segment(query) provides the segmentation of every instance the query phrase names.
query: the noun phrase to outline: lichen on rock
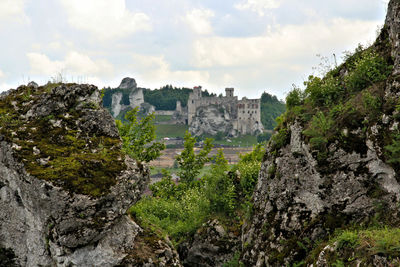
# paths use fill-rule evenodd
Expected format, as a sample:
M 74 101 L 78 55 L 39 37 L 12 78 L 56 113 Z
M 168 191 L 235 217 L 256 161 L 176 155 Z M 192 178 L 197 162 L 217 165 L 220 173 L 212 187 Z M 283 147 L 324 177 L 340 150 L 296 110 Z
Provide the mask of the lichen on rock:
M 23 266 L 115 266 L 121 263 L 134 251 L 136 238 L 143 230 L 131 219 L 126 215 L 126 210 L 139 199 L 149 179 L 149 170 L 121 152 L 121 141 L 114 120 L 107 110 L 102 108 L 100 94 L 97 88 L 91 85 L 65 84 L 48 84 L 44 86 L 23 86 L 0 95 L 0 248 L 15 258 L 16 264 Z

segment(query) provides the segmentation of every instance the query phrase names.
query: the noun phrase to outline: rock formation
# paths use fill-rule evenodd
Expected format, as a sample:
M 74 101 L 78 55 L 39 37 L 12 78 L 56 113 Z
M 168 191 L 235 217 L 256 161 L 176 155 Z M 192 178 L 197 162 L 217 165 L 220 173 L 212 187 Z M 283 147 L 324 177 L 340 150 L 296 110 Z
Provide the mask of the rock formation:
M 151 241 L 145 238 L 143 230 L 130 218 L 126 215 L 126 209 L 138 200 L 149 178 L 148 169 L 121 153 L 121 141 L 113 119 L 109 113 L 101 107 L 100 94 L 96 87 L 88 85 L 62 84 L 49 84 L 41 87 L 32 86 L 22 86 L 15 90 L 11 90 L 0 96 L 0 260 L 10 265 L 31 266 L 114 266 L 122 263 L 126 266 L 152 266 L 163 265 L 179 266 L 177 255 L 168 242 L 153 236 Z M 141 247 L 147 247 L 145 255 Z
M 111 99 L 111 113 L 115 118 L 124 116 L 126 112 L 136 107 L 139 107 L 141 113 L 148 114 L 155 111 L 155 108 L 151 105 L 144 102 L 143 88 L 138 88 L 135 79 L 127 77 L 121 81 L 121 83 L 118 88 L 115 88 L 116 92 L 112 94 Z M 128 96 L 126 100 L 123 99 L 126 92 Z
M 228 261 L 234 257 L 235 253 L 239 252 L 240 248 L 240 240 L 238 234 L 232 231 L 226 231 L 222 225 L 215 219 L 204 224 L 203 227 L 198 230 L 193 239 L 179 246 L 179 253 L 180 257 L 183 261 L 184 266 L 203 267 L 223 266 Z
M 196 114 L 193 118 L 189 128 L 189 131 L 195 135 L 193 136 L 199 136 L 204 134 L 208 134 L 215 135 L 219 132 L 223 132 L 226 136 L 236 136 L 238 135 L 237 131 L 233 127 L 233 126 L 229 112 L 227 111 L 227 107 L 221 104 L 222 105 L 211 105 L 207 107 L 200 107 L 196 109 Z
M 340 247 L 336 244 L 318 248 L 316 244 L 327 239 L 337 229 L 343 229 L 354 226 L 365 227 L 375 223 L 379 223 L 398 227 L 400 220 L 399 208 L 400 194 L 399 172 L 389 163 L 384 151 L 384 139 L 397 130 L 400 123 L 398 113 L 392 103 L 398 99 L 400 90 L 400 45 L 400 1 L 391 0 L 385 25 L 378 39 L 371 49 L 384 54 L 388 48 L 394 60 L 393 71 L 385 82 L 371 86 L 369 90 L 382 96 L 381 116 L 371 125 L 372 117 L 372 106 L 368 106 L 367 116 L 359 118 L 343 118 L 343 124 L 349 124 L 342 130 L 343 142 L 331 142 L 325 154 L 321 156 L 310 147 L 310 143 L 304 134 L 305 127 L 300 118 L 290 120 L 285 126 L 288 133 L 280 145 L 273 141 L 268 147 L 261 170 L 256 190 L 253 196 L 254 206 L 254 215 L 248 224 L 243 227 L 242 242 L 243 246 L 242 259 L 246 266 L 288 266 L 294 263 L 302 263 L 309 266 L 331 266 L 333 255 L 341 255 L 347 260 L 353 261 L 351 266 L 397 266 L 399 260 L 378 254 L 358 259 L 353 249 L 346 254 L 340 254 Z M 345 62 L 339 69 L 340 80 L 344 80 L 347 73 Z M 311 251 L 320 254 L 311 255 Z

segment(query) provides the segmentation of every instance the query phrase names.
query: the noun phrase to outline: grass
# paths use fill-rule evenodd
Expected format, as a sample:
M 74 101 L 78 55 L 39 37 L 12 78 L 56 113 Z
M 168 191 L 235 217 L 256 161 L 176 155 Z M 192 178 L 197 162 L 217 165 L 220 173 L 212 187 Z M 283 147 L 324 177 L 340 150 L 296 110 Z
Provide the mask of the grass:
M 245 135 L 241 136 L 233 138 L 227 138 L 229 137 L 224 138 L 221 140 L 216 140 L 215 137 L 211 136 L 205 136 L 211 138 L 215 139 L 214 140 L 213 143 L 219 145 L 223 145 L 235 147 L 252 147 L 252 146 L 257 144 L 257 138 L 256 136 L 248 135 Z M 229 139 L 231 142 L 226 141 Z
M 155 115 L 154 123 L 166 122 L 171 120 L 172 119 L 172 115 Z
M 186 125 L 166 124 L 162 124 L 164 125 L 155 125 L 156 127 L 156 133 L 157 139 L 160 139 L 166 137 L 174 138 L 175 137 L 179 137 L 183 138 L 185 134 L 185 133 L 188 129 L 188 126 Z

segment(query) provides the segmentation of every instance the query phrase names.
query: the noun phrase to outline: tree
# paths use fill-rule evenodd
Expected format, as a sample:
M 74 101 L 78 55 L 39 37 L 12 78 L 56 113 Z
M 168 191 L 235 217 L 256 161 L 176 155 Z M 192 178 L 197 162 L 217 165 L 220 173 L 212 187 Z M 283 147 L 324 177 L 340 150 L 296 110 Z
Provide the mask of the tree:
M 206 162 L 210 161 L 210 158 L 208 156 L 213 146 L 212 143 L 212 139 L 208 138 L 204 141 L 204 145 L 198 154 L 194 154 L 194 146 L 196 141 L 194 137 L 187 131 L 184 138 L 185 142 L 184 143 L 184 148 L 180 155 L 176 157 L 180 170 L 178 171 L 178 175 L 182 181 L 188 184 L 194 181 L 196 177 L 200 172 Z
M 219 149 L 215 158 L 215 164 L 212 165 L 209 174 L 205 176 L 206 185 L 205 188 L 205 192 L 207 197 L 210 201 L 210 207 L 212 211 L 216 212 L 220 212 L 228 214 L 232 213 L 235 207 L 235 187 L 233 179 L 228 175 L 229 167 L 228 163 L 224 156 L 223 150 Z
M 124 152 L 139 162 L 149 162 L 157 158 L 161 155 L 161 151 L 165 149 L 165 144 L 158 142 L 154 142 L 156 137 L 155 132 L 155 127 L 153 123 L 154 118 L 154 114 L 150 114 L 144 117 L 140 120 L 137 119 L 138 109 L 137 107 L 132 110 L 126 113 L 125 118 L 127 122 L 124 123 L 119 120 L 116 120 L 117 127 L 123 142 L 123 148 Z

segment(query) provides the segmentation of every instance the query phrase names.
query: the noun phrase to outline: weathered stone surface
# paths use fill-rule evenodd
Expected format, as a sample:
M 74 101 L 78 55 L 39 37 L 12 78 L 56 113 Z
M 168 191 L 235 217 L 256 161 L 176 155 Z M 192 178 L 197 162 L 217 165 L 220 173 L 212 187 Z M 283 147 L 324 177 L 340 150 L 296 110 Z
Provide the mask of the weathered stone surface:
M 180 245 L 179 250 L 181 259 L 182 259 L 184 266 L 203 267 L 208 267 L 221 266 L 228 261 L 233 258 L 234 254 L 240 249 L 240 238 L 231 232 L 227 232 L 216 219 L 212 221 L 209 221 L 201 228 L 197 232 L 192 240 Z
M 133 89 L 137 87 L 137 83 L 136 83 L 135 79 L 129 77 L 125 77 L 121 82 L 118 88 L 125 89 Z
M 317 158 L 316 151 L 311 150 L 302 133 L 305 127 L 296 121 L 287 126 L 290 136 L 290 142 L 276 151 L 269 151 L 274 148 L 269 145 L 260 171 L 258 183 L 253 197 L 254 214 L 251 220 L 243 226 L 242 244 L 249 244 L 243 247 L 242 259 L 246 266 L 287 266 L 305 259 L 308 253 L 319 240 L 327 240 L 335 229 L 351 225 L 367 226 L 376 218 L 392 225 L 399 225 L 400 217 L 398 205 L 400 198 L 400 183 L 398 175 L 392 167 L 386 163 L 382 138 L 387 132 L 395 129 L 400 121 L 392 110 L 382 116 L 382 120 L 370 126 L 363 138 L 362 129 L 343 129 L 343 136 L 353 135 L 351 150 L 338 142 L 330 144 L 328 156 L 322 160 Z M 390 101 L 391 96 L 399 96 L 399 85 L 396 80 L 400 70 L 400 15 L 400 1 L 390 0 L 385 29 L 388 33 L 395 65 L 385 87 L 385 101 Z M 336 247 L 328 244 L 316 258 L 315 266 L 329 266 L 326 253 L 335 253 Z M 375 255 L 369 266 L 395 266 L 399 260 Z
M 58 179 L 56 184 L 53 180 L 39 179 L 27 171 L 25 158 L 20 153 L 31 146 L 23 148 L 10 140 L 23 144 L 29 144 L 35 140 L 32 135 L 23 135 L 21 129 L 29 129 L 30 133 L 42 128 L 33 124 L 47 119 L 51 129 L 60 129 L 60 132 L 76 133 L 87 142 L 94 140 L 87 137 L 99 136 L 120 142 L 114 120 L 108 112 L 101 108 L 100 94 L 96 87 L 87 85 L 62 85 L 37 89 L 44 92 L 39 96 L 37 91 L 31 91 L 35 95 L 24 97 L 23 104 L 19 103 L 18 97 L 26 91 L 24 87 L 2 96 L 0 101 L 6 101 L 6 97 L 16 97 L 15 104 L 0 103 L 4 108 L 14 104 L 20 111 L 19 130 L 15 133 L 10 133 L 7 128 L 0 127 L 1 133 L 6 135 L 0 135 L 0 249 L 14 252 L 16 263 L 22 266 L 115 266 L 122 262 L 130 255 L 137 245 L 136 238 L 143 230 L 126 215 L 127 208 L 138 200 L 149 180 L 149 170 L 128 157 L 113 160 L 123 162 L 124 169 L 114 177 L 115 181 L 110 187 L 100 194 L 89 195 L 78 193 L 62 183 L 62 179 Z M 103 150 L 93 149 L 88 155 L 94 158 L 86 168 L 101 168 L 102 161 L 94 157 Z M 33 144 L 31 154 L 38 157 L 46 146 Z M 52 167 L 51 163 L 54 157 L 43 158 L 43 165 Z M 174 255 L 170 260 L 179 263 L 178 257 Z M 59 153 L 65 153 L 61 144 Z M 73 124 L 74 130 L 66 129 Z M 29 136 L 34 139 L 24 141 Z M 99 144 L 104 148 L 107 144 Z M 163 246 L 172 250 L 168 245 Z M 119 149 L 114 145 L 112 149 Z M 64 140 L 60 134 L 59 139 Z M 57 146 L 53 141 L 52 146 Z M 67 165 L 65 171 L 69 171 Z
M 193 118 L 193 120 L 189 127 L 189 131 L 195 136 L 199 136 L 204 134 L 208 134 L 215 135 L 219 132 L 223 132 L 225 135 L 232 136 L 237 136 L 238 132 L 234 128 L 231 118 L 226 106 L 222 105 L 210 105 L 207 107 L 200 107 L 196 110 L 196 114 Z

